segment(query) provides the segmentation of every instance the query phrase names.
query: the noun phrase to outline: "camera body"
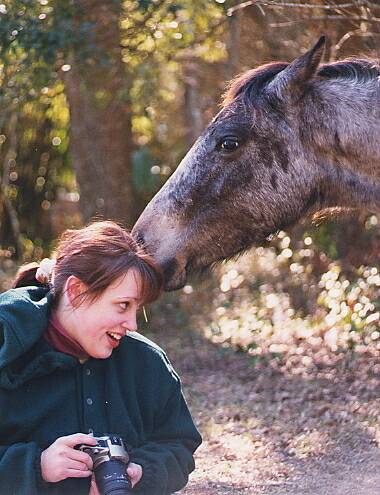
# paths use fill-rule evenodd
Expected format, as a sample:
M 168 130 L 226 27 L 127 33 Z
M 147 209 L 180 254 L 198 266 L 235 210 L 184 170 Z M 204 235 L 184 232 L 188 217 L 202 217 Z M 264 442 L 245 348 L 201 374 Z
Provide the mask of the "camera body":
M 76 448 L 90 455 L 93 461 L 93 467 L 97 486 L 101 495 L 125 495 L 131 493 L 131 483 L 126 471 L 130 459 L 129 454 L 130 450 L 125 445 L 121 437 L 116 435 L 105 435 L 101 437 L 95 437 L 98 443 L 94 446 L 83 444 L 77 446 Z

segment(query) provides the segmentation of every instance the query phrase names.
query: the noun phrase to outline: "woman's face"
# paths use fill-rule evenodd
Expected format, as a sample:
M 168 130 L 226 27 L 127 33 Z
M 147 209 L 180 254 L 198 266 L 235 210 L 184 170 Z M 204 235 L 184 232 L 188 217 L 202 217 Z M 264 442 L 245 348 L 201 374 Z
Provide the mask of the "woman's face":
M 131 269 L 112 284 L 94 301 L 85 298 L 78 306 L 74 304 L 73 313 L 74 322 L 69 333 L 83 348 L 91 357 L 101 359 L 108 358 L 114 349 L 119 345 L 121 338 L 125 336 L 128 331 L 135 331 L 137 327 L 136 318 L 140 303 L 140 293 L 141 281 L 140 276 L 135 270 Z

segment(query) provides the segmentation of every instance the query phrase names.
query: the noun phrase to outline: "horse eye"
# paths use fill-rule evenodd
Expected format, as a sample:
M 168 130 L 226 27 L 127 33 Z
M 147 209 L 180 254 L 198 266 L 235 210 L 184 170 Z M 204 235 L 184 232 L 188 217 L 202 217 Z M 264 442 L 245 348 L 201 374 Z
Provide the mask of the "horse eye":
M 222 140 L 220 144 L 220 148 L 224 151 L 228 151 L 229 152 L 234 151 L 239 147 L 239 143 L 237 138 L 232 136 L 231 137 L 227 137 Z

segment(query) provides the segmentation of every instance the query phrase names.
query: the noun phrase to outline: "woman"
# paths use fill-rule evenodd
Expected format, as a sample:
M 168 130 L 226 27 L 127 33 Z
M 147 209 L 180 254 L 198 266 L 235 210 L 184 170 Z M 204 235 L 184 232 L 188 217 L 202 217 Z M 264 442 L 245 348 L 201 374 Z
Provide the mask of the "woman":
M 97 444 L 93 436 L 101 436 L 107 433 L 120 435 L 132 448 L 131 459 L 127 472 L 136 494 L 167 495 L 183 487 L 194 467 L 193 453 L 201 441 L 181 393 L 180 380 L 162 350 L 152 342 L 136 333 L 136 314 L 140 306 L 157 298 L 161 289 L 161 275 L 151 258 L 142 252 L 128 233 L 114 222 L 97 222 L 79 230 L 65 232 L 56 250 L 56 262 L 51 274 L 35 266 L 22 269 L 16 278 L 15 288 L 0 295 L 0 495 L 67 494 L 96 494 L 97 490 L 92 473 L 92 460 L 88 454 L 75 448 L 79 444 Z M 49 287 L 37 281 L 36 276 L 40 281 L 49 278 Z

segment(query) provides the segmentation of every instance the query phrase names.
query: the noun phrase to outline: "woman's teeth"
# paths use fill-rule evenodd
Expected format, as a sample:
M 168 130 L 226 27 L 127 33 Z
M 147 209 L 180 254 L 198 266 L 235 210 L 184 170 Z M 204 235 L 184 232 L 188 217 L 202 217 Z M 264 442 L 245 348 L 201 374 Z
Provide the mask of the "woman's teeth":
M 107 334 L 116 340 L 119 341 L 122 337 L 121 335 L 113 332 L 107 332 Z

